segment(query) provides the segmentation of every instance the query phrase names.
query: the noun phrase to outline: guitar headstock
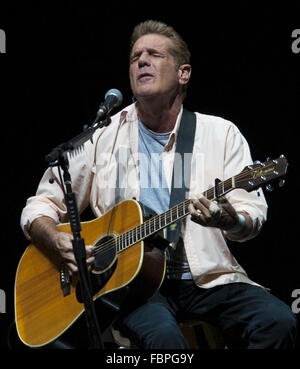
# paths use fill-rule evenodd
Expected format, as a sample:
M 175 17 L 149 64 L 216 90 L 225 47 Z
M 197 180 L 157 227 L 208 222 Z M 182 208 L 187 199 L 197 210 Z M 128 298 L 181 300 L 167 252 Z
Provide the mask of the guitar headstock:
M 287 159 L 282 155 L 278 158 L 273 160 L 271 159 L 264 162 L 255 162 L 251 165 L 244 168 L 242 172 L 235 176 L 235 188 L 242 188 L 249 192 L 254 190 L 266 184 L 268 190 L 272 190 L 270 183 L 279 178 L 279 185 L 281 186 L 285 183 L 283 178 L 286 174 L 288 165 Z

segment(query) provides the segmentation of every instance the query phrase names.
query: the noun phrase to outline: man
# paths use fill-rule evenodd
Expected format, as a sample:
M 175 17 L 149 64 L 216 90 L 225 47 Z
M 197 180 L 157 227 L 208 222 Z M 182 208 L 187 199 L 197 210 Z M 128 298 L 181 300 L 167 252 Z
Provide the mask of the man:
M 197 317 L 219 325 L 229 347 L 266 348 L 282 348 L 293 347 L 295 336 L 295 318 L 287 306 L 249 278 L 230 252 L 225 239 L 241 242 L 256 237 L 266 218 L 267 206 L 261 190 L 249 193 L 242 190 L 234 190 L 214 203 L 201 194 L 214 184 L 215 178 L 226 179 L 240 172 L 251 160 L 248 144 L 235 125 L 221 118 L 196 113 L 196 128 L 190 170 L 190 190 L 188 196 L 193 200 L 189 206 L 190 216 L 183 222 L 181 236 L 176 246 L 168 249 L 167 274 L 159 292 L 125 317 L 121 323 L 121 329 L 141 348 L 189 348 L 177 324 L 178 317 Z M 132 34 L 129 72 L 132 91 L 137 101 L 113 117 L 110 125 L 95 134 L 93 142 L 86 143 L 84 153 L 70 161 L 70 171 L 80 213 L 90 204 L 96 216 L 100 216 L 123 199 L 136 198 L 159 214 L 169 208 L 172 171 L 179 126 L 182 115 L 182 105 L 191 74 L 190 53 L 187 46 L 174 29 L 156 21 L 147 21 L 138 25 Z M 56 224 L 67 221 L 67 212 L 59 180 L 49 185 L 50 171 L 48 170 L 42 179 L 36 195 L 28 199 L 21 221 L 25 234 L 29 239 L 56 250 L 69 268 L 70 273 L 75 273 L 77 269 L 71 242 L 72 236 L 57 229 Z M 93 264 L 92 246 L 87 246 L 87 265 Z M 154 179 L 158 179 L 159 185 L 151 186 Z M 160 159 L 154 163 L 158 155 Z

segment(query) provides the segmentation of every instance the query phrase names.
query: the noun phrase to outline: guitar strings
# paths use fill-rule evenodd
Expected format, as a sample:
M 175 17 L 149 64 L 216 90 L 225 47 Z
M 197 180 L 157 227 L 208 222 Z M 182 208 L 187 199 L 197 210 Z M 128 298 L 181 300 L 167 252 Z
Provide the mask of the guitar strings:
M 104 253 L 108 252 L 117 245 L 117 252 L 121 251 L 133 245 L 154 233 L 166 227 L 176 221 L 172 221 L 174 215 L 177 215 L 179 206 L 181 206 L 184 213 L 175 220 L 177 220 L 190 214 L 185 209 L 189 204 L 193 200 L 188 199 L 176 205 L 162 214 L 156 215 L 134 228 L 100 245 L 94 247 L 93 251 L 93 255 L 97 255 L 100 253 L 104 254 Z M 237 175 L 230 178 L 218 184 L 218 187 L 225 189 L 229 185 L 231 186 L 221 194 L 224 195 L 231 188 L 232 182 L 233 177 L 235 182 L 245 179 L 249 178 L 249 171 L 243 171 Z M 215 187 L 213 187 L 203 192 L 209 200 L 215 200 L 214 195 L 215 191 Z M 163 227 L 159 227 L 159 229 L 155 229 L 155 222 L 161 225 L 161 219 L 163 216 L 167 219 L 169 219 Z M 144 228 L 144 234 L 146 234 L 146 230 L 147 226 L 150 231 L 146 236 L 142 237 L 137 237 L 138 232 L 141 235 L 142 228 Z M 268 168 L 274 164 L 264 165 L 264 170 L 268 169 Z M 122 247 L 118 250 L 118 244 L 122 246 L 123 243 L 128 246 Z M 135 239 L 133 238 L 141 238 L 132 242 L 130 241 Z M 254 171 L 256 169 L 251 169 L 250 173 Z
M 181 216 L 176 219 L 178 219 L 189 214 L 188 210 L 185 210 L 191 201 L 190 199 L 187 199 L 168 210 L 164 213 L 154 216 L 140 225 L 120 235 L 116 238 L 112 240 L 107 241 L 101 245 L 95 247 L 95 251 L 94 254 L 96 255 L 103 252 L 110 251 L 110 247 L 115 247 L 119 240 L 119 244 L 125 243 L 130 244 L 124 247 L 127 248 L 140 241 L 130 242 L 130 239 L 132 239 L 137 236 L 133 234 L 133 232 L 141 234 L 146 232 L 147 227 L 150 231 L 146 237 L 158 231 L 163 228 L 167 227 L 173 221 L 171 221 L 177 213 L 177 208 L 182 207 L 182 211 L 184 211 Z M 155 229 L 155 223 L 161 223 L 159 219 L 163 218 L 167 219 L 166 223 L 163 227 L 159 227 L 159 229 Z M 209 199 L 214 192 L 214 187 L 204 192 Z M 220 183 L 219 186 L 224 184 L 224 189 L 229 183 L 233 183 L 231 179 L 225 181 Z M 120 247 L 122 249 L 117 251 L 122 251 L 124 248 Z M 139 231 L 135 230 L 139 227 Z
M 130 240 L 137 236 L 132 233 L 147 233 L 146 230 L 148 227 L 149 233 L 144 237 L 138 237 L 143 239 L 160 230 L 166 227 L 172 223 L 172 219 L 177 215 L 177 209 L 181 206 L 181 215 L 177 219 L 177 220 L 181 217 L 186 216 L 190 213 L 186 210 L 185 210 L 191 201 L 190 199 L 187 199 L 168 210 L 164 213 L 154 216 L 138 226 L 120 235 L 116 238 L 107 241 L 101 245 L 95 246 L 94 250 L 94 254 L 96 255 L 103 252 L 110 251 L 110 247 L 115 247 L 119 240 L 119 244 L 126 243 L 130 243 L 125 248 L 131 246 L 141 240 L 131 243 Z M 165 220 L 166 224 L 158 229 L 154 229 L 155 227 L 155 223 L 161 224 L 160 218 L 164 218 L 168 220 Z M 213 188 L 206 191 L 207 195 Z M 122 249 L 117 251 L 122 251 L 124 248 L 120 247 Z M 225 181 L 224 182 L 224 188 L 225 186 Z M 140 229 L 137 231 L 138 227 Z
M 94 247 L 93 251 L 93 255 L 96 255 L 100 253 L 104 254 L 104 253 L 108 252 L 117 245 L 128 244 L 124 247 L 120 247 L 120 250 L 116 251 L 121 251 L 133 245 L 154 233 L 166 227 L 173 222 L 171 220 L 177 213 L 177 209 L 174 208 L 181 206 L 183 208 L 182 211 L 188 206 L 191 200 L 185 200 L 185 201 L 168 210 L 168 211 L 164 213 L 167 220 L 165 225 L 156 229 L 155 223 L 160 223 L 159 218 L 162 214 L 154 216 L 143 223 L 139 225 L 133 229 L 126 232 L 111 240 L 109 240 L 102 244 Z M 186 210 L 182 215 L 176 218 L 177 220 L 181 217 L 186 216 L 190 213 Z M 139 240 L 132 241 L 136 238 L 139 238 Z M 136 237 L 139 233 L 140 237 Z M 145 235 L 141 237 L 141 234 Z M 148 234 L 146 229 L 148 229 Z
M 169 215 L 170 222 L 160 228 L 165 228 L 171 222 L 172 223 L 171 218 L 172 220 L 175 211 L 177 214 L 177 208 L 181 205 L 184 209 L 191 200 L 185 200 L 184 202 L 176 205 L 163 214 L 155 216 L 138 226 L 133 229 L 126 232 L 119 236 L 115 239 L 108 241 L 102 245 L 96 246 L 94 250 L 95 250 L 94 254 L 103 253 L 103 254 L 109 251 L 120 241 L 119 244 L 121 244 L 121 238 L 124 238 L 123 242 L 130 243 L 125 248 L 129 247 L 140 241 L 141 239 L 131 242 L 137 234 L 137 229 L 142 227 L 146 228 L 148 226 L 150 233 L 146 237 L 160 230 L 155 228 L 155 222 L 164 214 L 166 219 Z M 214 187 L 204 192 L 208 198 L 214 193 Z M 231 178 L 223 182 L 220 182 L 219 186 L 222 185 L 224 189 L 228 182 L 233 182 Z M 246 178 L 245 173 L 242 173 L 234 178 L 238 179 Z M 190 212 L 185 212 L 182 216 L 188 215 Z M 143 233 L 146 233 L 145 229 Z M 121 247 L 121 250 L 125 249 Z M 133 234 L 135 231 L 136 235 Z M 223 191 L 223 196 L 225 193 Z

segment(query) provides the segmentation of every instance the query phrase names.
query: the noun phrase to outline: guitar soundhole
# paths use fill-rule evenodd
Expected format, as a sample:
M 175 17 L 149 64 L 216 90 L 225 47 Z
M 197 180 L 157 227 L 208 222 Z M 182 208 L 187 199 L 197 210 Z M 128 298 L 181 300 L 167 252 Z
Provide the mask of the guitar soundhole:
M 113 262 L 116 256 L 116 239 L 112 236 L 106 236 L 102 238 L 94 245 L 94 253 L 95 259 L 93 267 L 94 271 L 99 272 L 106 270 Z

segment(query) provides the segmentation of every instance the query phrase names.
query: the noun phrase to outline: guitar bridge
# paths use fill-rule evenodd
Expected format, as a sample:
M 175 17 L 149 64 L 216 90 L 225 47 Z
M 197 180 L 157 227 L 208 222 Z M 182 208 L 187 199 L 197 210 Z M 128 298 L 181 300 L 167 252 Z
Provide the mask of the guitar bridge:
M 66 266 L 64 263 L 61 263 L 60 268 L 60 283 L 63 294 L 64 298 L 65 297 L 71 293 L 71 279 Z

